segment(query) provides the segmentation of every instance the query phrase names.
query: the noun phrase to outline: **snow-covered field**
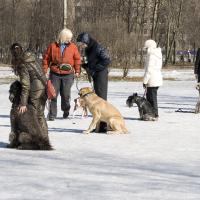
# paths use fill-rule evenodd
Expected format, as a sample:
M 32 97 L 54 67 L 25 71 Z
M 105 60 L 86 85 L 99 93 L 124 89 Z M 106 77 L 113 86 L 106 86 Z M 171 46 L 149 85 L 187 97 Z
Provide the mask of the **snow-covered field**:
M 136 107 L 130 108 L 126 107 L 125 102 L 128 96 L 135 92 L 143 95 L 142 83 L 136 82 L 110 82 L 109 87 L 108 100 L 120 110 L 125 119 L 127 127 L 131 133 L 126 135 L 117 135 L 95 134 L 85 135 L 81 132 L 88 127 L 91 121 L 91 116 L 85 119 L 80 119 L 80 114 L 74 119 L 70 118 L 65 120 L 61 118 L 62 114 L 60 111 L 57 119 L 52 122 L 48 122 L 50 139 L 55 150 L 50 152 L 34 151 L 22 151 L 4 148 L 8 142 L 8 136 L 10 129 L 9 112 L 10 108 L 10 104 L 8 100 L 8 92 L 9 84 L 4 84 L 0 85 L 0 183 L 0 200 L 104 200 L 200 200 L 200 115 L 196 115 L 192 113 L 176 113 L 175 110 L 179 108 L 184 108 L 188 110 L 193 110 L 197 100 L 198 93 L 194 88 L 195 84 L 194 80 L 183 80 L 177 81 L 165 81 L 164 86 L 159 89 L 159 121 L 155 122 L 146 122 L 138 120 L 139 115 Z M 75 84 L 72 89 L 72 99 L 78 96 Z M 80 82 L 78 87 L 89 86 L 87 82 Z M 185 77 L 190 77 L 190 73 Z
M 168 69 L 163 69 L 163 75 L 164 79 L 182 80 L 194 80 L 194 73 L 192 69 L 190 68 L 186 69 L 177 69 L 172 70 Z M 13 73 L 10 67 L 1 67 L 0 65 L 0 79 L 13 78 L 17 77 L 13 74 Z M 144 73 L 144 70 L 142 69 L 130 69 L 128 75 L 128 77 L 143 77 Z M 109 74 L 111 76 L 122 76 L 123 72 L 121 69 L 119 69 L 111 68 Z

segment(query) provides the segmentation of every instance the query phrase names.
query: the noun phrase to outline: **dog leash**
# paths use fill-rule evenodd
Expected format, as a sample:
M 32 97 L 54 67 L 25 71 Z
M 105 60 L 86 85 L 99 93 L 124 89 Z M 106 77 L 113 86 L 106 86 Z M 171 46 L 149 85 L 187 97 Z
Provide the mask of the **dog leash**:
M 78 86 L 79 82 L 79 78 L 77 77 L 75 78 L 76 82 L 76 88 L 79 92 L 80 90 Z M 88 78 L 88 80 L 90 84 L 92 89 L 94 90 L 94 85 L 93 87 L 92 80 L 91 82 Z
M 79 80 L 78 77 L 74 78 L 76 79 L 76 88 L 79 92 L 81 90 L 78 88 L 78 84 Z
M 147 89 L 146 87 L 144 91 L 143 98 L 145 98 L 146 97 Z

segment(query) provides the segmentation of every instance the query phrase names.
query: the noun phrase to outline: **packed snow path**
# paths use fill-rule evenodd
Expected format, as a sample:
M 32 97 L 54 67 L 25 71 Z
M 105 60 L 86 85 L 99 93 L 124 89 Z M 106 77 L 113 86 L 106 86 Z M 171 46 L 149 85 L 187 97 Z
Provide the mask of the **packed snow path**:
M 88 136 L 81 133 L 88 127 L 92 119 L 91 115 L 85 119 L 80 119 L 80 114 L 74 119 L 71 118 L 73 107 L 73 100 L 70 119 L 61 119 L 62 114 L 60 111 L 57 119 L 52 122 L 48 122 L 50 139 L 55 150 L 50 152 L 34 151 L 23 151 L 5 148 L 10 130 L 9 112 L 11 105 L 8 100 L 8 94 L 9 84 L 0 85 L 0 179 L 1 183 L 0 190 L 0 200 L 103 200 L 200 200 L 200 114 L 196 115 L 192 113 L 176 113 L 177 108 L 183 108 L 187 110 L 193 110 L 196 103 L 198 94 L 194 87 L 195 81 L 165 81 L 164 86 L 160 88 L 158 92 L 159 100 L 159 113 L 160 117 L 157 122 L 146 122 L 138 120 L 139 114 L 136 107 L 128 108 L 125 103 L 128 96 L 135 92 L 143 95 L 142 83 L 131 82 L 109 82 L 109 89 L 108 100 L 119 109 L 125 119 L 126 124 L 131 134 L 123 135 L 89 134 Z M 78 95 L 74 84 L 72 91 L 72 100 Z M 78 87 L 89 86 L 86 82 L 80 82 Z

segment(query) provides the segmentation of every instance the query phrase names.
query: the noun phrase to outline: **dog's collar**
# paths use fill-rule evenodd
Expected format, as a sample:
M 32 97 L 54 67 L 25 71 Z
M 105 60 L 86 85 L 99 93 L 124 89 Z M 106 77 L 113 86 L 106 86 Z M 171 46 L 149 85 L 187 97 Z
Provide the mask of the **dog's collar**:
M 91 96 L 89 95 L 94 94 L 93 90 L 92 92 L 87 93 L 80 97 L 82 98 L 87 96 Z

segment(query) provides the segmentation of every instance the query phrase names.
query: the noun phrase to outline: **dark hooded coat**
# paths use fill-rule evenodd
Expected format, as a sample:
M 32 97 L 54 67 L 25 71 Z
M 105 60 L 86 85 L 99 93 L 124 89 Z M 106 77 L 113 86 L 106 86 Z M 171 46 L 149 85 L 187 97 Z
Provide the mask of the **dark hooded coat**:
M 83 64 L 83 66 L 89 74 L 93 79 L 94 83 L 94 87 L 96 94 L 106 100 L 107 98 L 107 92 L 108 72 L 108 65 L 109 65 L 111 61 L 109 56 L 108 53 L 105 48 L 96 41 L 87 33 L 81 33 L 77 38 L 77 42 L 81 42 L 87 44 L 87 49 L 86 47 L 85 52 L 87 59 L 87 64 Z
M 198 48 L 196 56 L 195 64 L 194 71 L 194 75 L 195 73 L 198 77 L 198 82 L 200 82 L 200 48 Z
M 48 129 L 44 114 L 45 105 L 47 98 L 45 88 L 46 78 L 41 67 L 37 61 L 35 56 L 33 53 L 29 52 L 24 52 L 20 55 L 22 56 L 14 57 L 13 56 L 12 64 L 16 75 L 19 76 L 20 81 L 22 88 L 19 106 L 23 106 L 32 105 L 32 106 L 37 117 L 40 125 L 43 130 L 44 134 L 48 134 Z

